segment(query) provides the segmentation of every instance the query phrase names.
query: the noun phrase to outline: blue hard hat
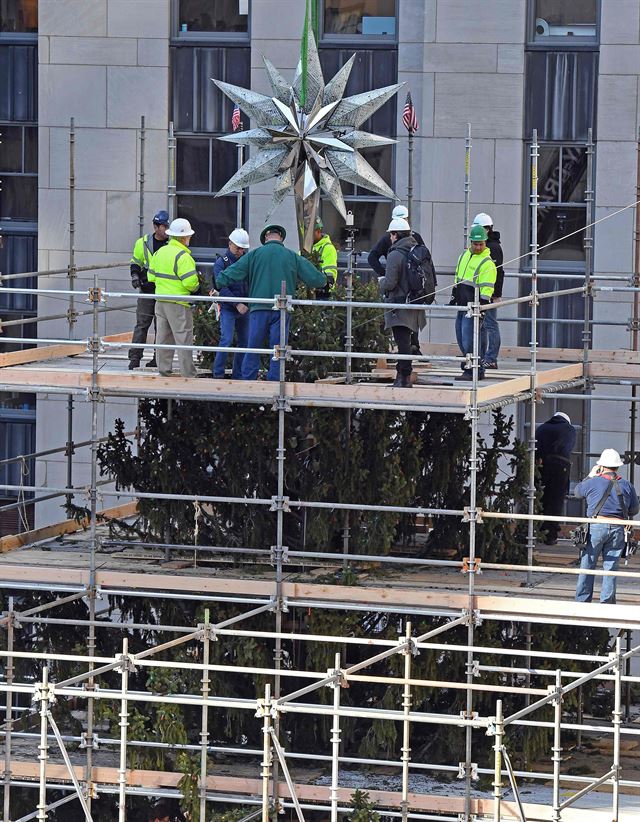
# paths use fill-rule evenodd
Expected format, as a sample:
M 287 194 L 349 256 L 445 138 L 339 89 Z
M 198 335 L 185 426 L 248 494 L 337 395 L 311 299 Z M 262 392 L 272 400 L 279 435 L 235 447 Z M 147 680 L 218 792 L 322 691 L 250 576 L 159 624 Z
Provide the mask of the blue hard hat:
M 164 210 L 159 210 L 161 211 L 157 212 L 153 218 L 153 223 L 161 225 L 169 225 L 170 221 L 168 212 Z

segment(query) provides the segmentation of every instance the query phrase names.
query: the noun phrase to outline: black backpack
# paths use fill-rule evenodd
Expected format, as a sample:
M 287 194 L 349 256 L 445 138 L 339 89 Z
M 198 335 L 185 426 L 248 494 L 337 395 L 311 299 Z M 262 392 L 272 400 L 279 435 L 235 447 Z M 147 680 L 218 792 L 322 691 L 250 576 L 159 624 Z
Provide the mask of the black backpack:
M 436 279 L 435 270 L 430 252 L 426 246 L 416 244 L 410 249 L 397 248 L 405 257 L 408 288 L 406 302 L 430 305 L 434 302 L 435 296 Z

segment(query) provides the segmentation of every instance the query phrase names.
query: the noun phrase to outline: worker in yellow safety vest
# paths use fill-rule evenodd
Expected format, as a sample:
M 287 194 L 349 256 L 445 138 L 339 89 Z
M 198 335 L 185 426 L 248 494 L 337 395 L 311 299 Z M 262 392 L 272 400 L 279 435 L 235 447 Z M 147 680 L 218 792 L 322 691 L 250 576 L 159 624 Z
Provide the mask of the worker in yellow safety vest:
M 324 225 L 320 218 L 316 218 L 314 233 L 314 244 L 311 250 L 318 255 L 320 260 L 320 266 L 322 273 L 327 277 L 327 292 L 331 291 L 335 289 L 338 274 L 337 263 L 337 251 L 329 235 L 323 232 Z
M 479 304 L 490 304 L 496 282 L 497 270 L 487 246 L 488 235 L 483 226 L 473 225 L 469 235 L 470 245 L 459 257 L 456 269 L 451 304 L 465 307 L 465 311 L 458 311 L 455 328 L 457 341 L 462 354 L 467 355 L 474 353 L 474 318 L 467 315 L 467 306 L 478 298 Z M 484 379 L 483 353 L 486 346 L 486 334 L 482 333 L 482 324 L 478 348 L 479 363 L 478 372 L 478 379 Z M 463 373 L 455 379 L 471 381 L 473 377 L 472 369 L 462 363 Z
M 199 292 L 200 284 L 194 261 L 188 246 L 194 233 L 188 220 L 181 218 L 173 220 L 166 232 L 170 241 L 153 255 L 148 275 L 149 281 L 155 283 L 156 298 L 169 296 L 184 297 Z M 157 324 L 157 345 L 193 346 L 193 321 L 192 310 L 188 302 L 181 300 L 156 299 L 155 313 Z M 191 351 L 178 349 L 180 372 L 183 377 L 196 377 L 196 372 Z M 169 376 L 172 370 L 173 350 L 158 349 L 157 356 L 159 374 Z
M 130 263 L 130 271 L 133 288 L 145 294 L 154 294 L 154 285 L 148 281 L 147 274 L 151 258 L 156 251 L 167 243 L 166 229 L 169 225 L 169 215 L 166 211 L 162 210 L 156 213 L 153 219 L 153 233 L 145 234 L 136 241 Z M 149 298 L 138 298 L 136 309 L 136 323 L 132 337 L 132 343 L 137 344 L 146 343 L 149 328 L 154 319 L 154 300 Z M 143 348 L 135 347 L 128 350 L 129 370 L 139 367 L 143 356 Z M 156 367 L 155 354 L 147 364 L 147 367 Z

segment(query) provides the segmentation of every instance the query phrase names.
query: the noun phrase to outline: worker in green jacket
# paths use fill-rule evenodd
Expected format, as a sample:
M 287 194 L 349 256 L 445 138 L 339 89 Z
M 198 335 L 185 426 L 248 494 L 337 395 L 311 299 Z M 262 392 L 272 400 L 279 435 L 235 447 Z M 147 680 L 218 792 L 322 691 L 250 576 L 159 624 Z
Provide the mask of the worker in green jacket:
M 218 287 L 227 285 L 231 282 L 248 279 L 250 311 L 249 322 L 248 348 L 264 348 L 266 340 L 270 349 L 280 344 L 280 324 L 281 312 L 261 304 L 251 303 L 251 299 L 272 299 L 281 293 L 281 284 L 284 280 L 287 294 L 294 295 L 298 278 L 311 288 L 323 288 L 328 280 L 311 262 L 283 246 L 287 231 L 280 225 L 267 225 L 260 235 L 261 247 L 254 249 L 216 277 Z M 242 367 L 242 380 L 255 380 L 259 374 L 259 354 L 249 353 L 244 356 Z M 279 380 L 279 363 L 272 358 L 266 379 Z M 287 316 L 285 340 L 288 340 L 289 324 Z
M 319 256 L 321 270 L 325 275 L 327 279 L 327 291 L 333 291 L 336 285 L 338 273 L 337 262 L 337 251 L 329 235 L 323 232 L 324 226 L 322 220 L 318 217 L 315 222 L 314 237 L 314 244 L 311 250 Z
M 461 254 L 457 263 L 451 304 L 465 307 L 476 301 L 476 293 L 478 292 L 480 304 L 487 304 L 491 302 L 497 275 L 496 266 L 491 257 L 487 244 L 488 235 L 483 226 L 473 225 L 469 235 L 470 247 Z M 455 333 L 459 347 L 463 355 L 473 354 L 473 344 L 474 324 L 473 317 L 468 317 L 466 311 L 459 311 L 456 317 Z M 482 365 L 486 336 L 481 333 L 478 348 L 479 363 L 478 378 L 483 379 L 485 375 Z M 472 381 L 473 377 L 472 369 L 463 367 L 463 372 L 456 380 Z
M 199 291 L 199 279 L 195 264 L 188 246 L 194 233 L 188 220 L 181 218 L 173 220 L 166 232 L 170 241 L 153 255 L 148 273 L 149 281 L 155 283 L 156 297 L 165 296 L 186 297 Z M 157 326 L 157 345 L 193 346 L 193 319 L 191 306 L 182 299 L 164 300 L 157 299 L 155 307 Z M 177 350 L 181 376 L 186 377 L 195 377 L 196 373 L 191 350 Z M 158 371 L 163 377 L 171 374 L 174 351 L 165 349 L 158 349 L 157 353 Z

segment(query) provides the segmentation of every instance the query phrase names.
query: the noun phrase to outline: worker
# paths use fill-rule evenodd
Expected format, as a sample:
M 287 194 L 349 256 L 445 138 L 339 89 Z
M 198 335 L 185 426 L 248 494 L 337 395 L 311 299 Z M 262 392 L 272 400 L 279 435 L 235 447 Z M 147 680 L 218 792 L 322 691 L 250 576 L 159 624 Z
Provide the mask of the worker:
M 567 414 L 563 412 L 556 412 L 551 418 L 538 426 L 535 433 L 536 445 L 536 454 L 541 467 L 541 479 L 543 488 L 542 499 L 542 512 L 551 516 L 561 516 L 565 498 L 569 490 L 571 465 L 571 456 L 576 443 L 576 430 Z M 545 543 L 549 545 L 555 545 L 560 527 L 559 521 L 544 521 L 541 527 Z
M 382 258 L 386 259 L 392 244 L 388 230 L 386 233 L 381 236 L 368 256 L 368 263 L 374 271 L 379 277 L 384 276 L 386 266 L 381 263 Z M 408 220 L 408 210 L 406 206 L 402 205 L 397 205 L 392 212 L 392 220 L 399 219 Z M 420 355 L 421 351 L 417 332 L 412 334 L 411 347 L 411 354 Z M 420 234 L 412 229 L 412 235 L 416 243 L 427 248 L 426 244 Z M 437 285 L 437 279 L 434 268 L 434 277 Z
M 482 226 L 474 225 L 470 232 L 470 247 L 461 254 L 457 262 L 451 305 L 466 306 L 475 301 L 477 290 L 480 304 L 488 305 L 492 296 L 497 274 L 496 267 L 487 248 L 487 232 Z M 474 319 L 468 316 L 466 311 L 459 311 L 456 318 L 455 332 L 457 341 L 462 354 L 467 356 L 473 352 Z M 480 334 L 479 349 L 478 379 L 484 379 L 485 373 L 482 363 L 483 357 L 482 334 Z M 455 379 L 471 381 L 473 377 L 472 369 L 462 364 L 463 373 Z
M 587 517 L 618 519 L 629 519 L 637 514 L 640 509 L 638 497 L 634 487 L 617 473 L 617 469 L 623 464 L 618 452 L 610 448 L 604 450 L 586 479 L 577 485 L 574 490 L 575 495 L 586 499 Z M 599 555 L 602 554 L 604 571 L 615 571 L 625 548 L 625 526 L 602 522 L 589 524 L 587 542 L 583 547 L 580 565 L 582 569 L 595 570 Z M 579 575 L 576 589 L 576 602 L 590 602 L 593 594 L 594 575 Z M 603 576 L 601 585 L 600 602 L 606 604 L 616 604 L 616 576 Z
M 410 250 L 415 247 L 416 243 L 407 220 L 396 218 L 391 221 L 388 229 L 392 244 L 388 252 L 385 276 L 379 278 L 379 285 L 386 302 L 395 304 L 406 303 L 411 289 L 408 277 L 408 259 Z M 408 355 L 412 353 L 411 337 L 424 327 L 426 320 L 424 311 L 419 311 L 408 308 L 393 308 L 385 310 L 385 328 L 391 328 L 400 355 Z M 393 386 L 411 388 L 412 360 L 401 359 L 397 361 L 396 369 L 397 373 Z
M 199 277 L 189 249 L 189 244 L 194 233 L 188 220 L 180 217 L 172 221 L 166 233 L 169 238 L 168 243 L 157 251 L 153 256 L 148 274 L 149 281 L 155 283 L 156 295 L 182 297 L 197 293 L 200 289 Z M 157 327 L 157 345 L 167 345 L 193 346 L 193 321 L 192 310 L 189 304 L 183 300 L 156 300 L 155 311 Z M 177 350 L 180 372 L 183 377 L 195 377 L 196 373 L 191 350 Z M 158 349 L 157 357 L 159 373 L 163 376 L 169 376 L 172 370 L 173 350 Z
M 313 252 L 318 255 L 321 271 L 325 274 L 327 281 L 327 292 L 333 291 L 336 285 L 338 273 L 337 264 L 337 251 L 329 235 L 323 232 L 324 225 L 322 220 L 319 217 L 315 220 Z
M 134 246 L 130 267 L 130 271 L 133 288 L 144 294 L 151 294 L 155 292 L 154 284 L 149 282 L 147 274 L 151 257 L 161 247 L 167 244 L 166 230 L 169 224 L 169 216 L 166 211 L 162 210 L 157 212 L 153 219 L 154 231 L 139 238 Z M 132 338 L 132 343 L 146 343 L 149 328 L 154 318 L 155 301 L 151 299 L 137 299 L 136 322 Z M 143 349 L 137 347 L 129 349 L 129 371 L 139 367 L 143 354 Z M 147 367 L 156 367 L 155 353 L 151 360 L 147 363 Z
M 175 819 L 175 815 L 172 815 L 169 803 L 165 801 L 160 801 L 148 811 L 148 822 L 171 822 Z
M 242 300 L 248 297 L 248 289 L 246 281 L 234 282 L 220 288 L 219 296 L 240 298 L 237 303 L 224 302 L 220 304 L 220 334 L 219 345 L 226 348 L 231 347 L 236 335 L 238 347 L 243 348 L 247 346 L 249 322 L 249 307 Z M 214 266 L 214 285 L 218 275 L 241 258 L 250 248 L 249 234 L 243 228 L 235 228 L 229 236 L 228 251 L 217 259 Z M 227 352 L 217 352 L 212 366 L 213 378 L 224 378 L 228 356 Z M 232 379 L 241 379 L 241 371 L 244 354 L 239 352 L 233 355 Z
M 480 225 L 484 227 L 488 234 L 487 244 L 491 257 L 496 266 L 497 274 L 493 295 L 491 300 L 492 304 L 498 304 L 502 298 L 504 278 L 503 253 L 500 238 L 500 232 L 494 230 L 492 217 L 486 213 L 479 213 L 474 218 L 473 225 Z M 486 349 L 483 359 L 483 365 L 485 369 L 497 369 L 497 363 L 501 342 L 500 332 L 497 320 L 497 308 L 484 313 L 484 324 L 483 331 L 486 336 Z
M 281 293 L 281 285 L 284 280 L 287 295 L 294 295 L 298 278 L 311 288 L 323 288 L 328 280 L 312 263 L 284 246 L 286 231 L 281 225 L 271 224 L 265 227 L 260 235 L 261 247 L 252 250 L 233 265 L 220 273 L 216 280 L 218 286 L 225 286 L 232 282 L 240 282 L 248 278 L 249 300 L 263 298 L 272 299 Z M 267 342 L 270 349 L 280 344 L 281 322 L 281 312 L 262 304 L 250 303 L 248 348 L 263 348 Z M 258 354 L 247 353 L 242 364 L 242 379 L 254 380 L 258 377 L 260 359 Z M 279 380 L 279 362 L 272 358 L 266 379 Z M 288 340 L 289 323 L 287 316 L 284 341 Z

